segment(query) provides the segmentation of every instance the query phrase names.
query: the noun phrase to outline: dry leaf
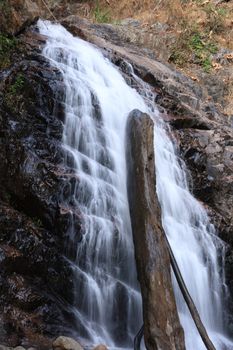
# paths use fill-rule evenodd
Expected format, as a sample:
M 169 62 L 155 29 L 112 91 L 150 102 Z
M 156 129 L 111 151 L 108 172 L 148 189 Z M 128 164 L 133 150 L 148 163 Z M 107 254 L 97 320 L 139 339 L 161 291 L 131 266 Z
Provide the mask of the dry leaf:
M 232 59 L 233 61 L 233 53 L 229 53 L 231 54 L 226 54 L 225 53 L 224 58 L 231 61 Z
M 190 78 L 194 81 L 195 81 L 199 82 L 199 79 L 195 76 L 190 76 Z
M 220 70 L 222 67 L 222 65 L 218 64 L 220 63 L 214 62 L 213 61 L 212 66 L 215 70 Z

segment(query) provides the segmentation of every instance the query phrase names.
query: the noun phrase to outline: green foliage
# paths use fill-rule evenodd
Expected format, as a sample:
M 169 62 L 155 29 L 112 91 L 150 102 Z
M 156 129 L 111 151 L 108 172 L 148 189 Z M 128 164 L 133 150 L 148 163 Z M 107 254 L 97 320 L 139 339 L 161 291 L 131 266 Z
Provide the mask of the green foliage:
M 25 79 L 22 73 L 18 73 L 13 81 L 8 87 L 6 92 L 4 96 L 4 100 L 7 106 L 14 112 L 22 112 L 25 101 L 23 98 L 22 93 L 25 86 Z
M 2 69 L 6 67 L 10 64 L 11 56 L 17 45 L 17 40 L 13 37 L 9 37 L 1 33 L 0 34 L 0 69 Z
M 201 33 L 195 29 L 190 29 L 192 30 L 187 30 L 182 33 L 179 39 L 173 49 L 172 54 L 170 57 L 170 61 L 173 62 L 179 66 L 183 66 L 188 63 L 192 62 L 198 64 L 203 68 L 205 72 L 210 72 L 212 66 L 211 61 L 211 55 L 217 52 L 217 46 L 212 42 L 210 40 L 205 34 Z
M 219 8 L 216 10 L 218 15 L 221 16 L 225 17 L 229 14 L 228 13 L 227 9 L 223 8 Z
M 39 227 L 42 227 L 43 225 L 43 224 L 40 218 L 36 217 L 33 217 L 32 220 L 34 224 L 35 225 Z
M 200 33 L 197 32 L 191 36 L 189 44 L 192 51 L 193 52 L 194 52 L 197 63 L 201 65 L 206 72 L 209 72 L 211 68 L 211 57 L 210 59 L 211 54 L 213 54 L 217 52 L 217 48 L 215 44 L 207 40 L 206 41 L 204 36 L 203 38 Z
M 210 57 L 205 57 L 207 58 L 203 58 L 201 62 L 203 68 L 206 73 L 209 73 L 212 67 L 212 65 Z
M 204 7 L 204 11 L 206 12 L 207 16 L 207 29 L 212 32 L 218 34 L 224 31 L 225 27 L 225 18 L 227 15 L 227 10 L 223 8 L 215 8 L 213 5 L 209 4 Z
M 23 75 L 20 72 L 16 77 L 15 82 L 11 85 L 9 89 L 9 93 L 12 95 L 15 95 L 21 92 L 22 88 L 23 88 L 25 83 L 25 79 Z
M 10 6 L 11 6 L 9 2 L 10 1 L 4 0 L 0 0 L 0 11 L 4 13 L 4 15 L 9 15 L 11 12 Z
M 96 5 L 93 12 L 94 18 L 97 23 L 107 23 L 111 22 L 111 17 L 108 10 L 101 9 L 99 3 L 99 1 L 96 1 Z

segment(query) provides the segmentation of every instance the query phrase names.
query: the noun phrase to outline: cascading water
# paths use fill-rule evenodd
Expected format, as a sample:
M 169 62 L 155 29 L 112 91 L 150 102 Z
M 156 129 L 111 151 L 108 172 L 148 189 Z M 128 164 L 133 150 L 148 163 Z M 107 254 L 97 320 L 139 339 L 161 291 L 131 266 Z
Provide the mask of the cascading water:
M 164 127 L 155 127 L 156 170 L 157 186 L 157 192 L 161 207 L 163 227 L 166 233 L 185 282 L 209 335 L 217 349 L 233 349 L 233 344 L 224 336 L 223 315 L 223 307 L 222 302 L 224 290 L 227 289 L 224 279 L 224 275 L 220 273 L 225 266 L 219 266 L 218 261 L 219 255 L 224 261 L 225 248 L 224 244 L 216 235 L 214 227 L 210 222 L 207 214 L 204 208 L 192 195 L 189 191 L 187 182 L 185 165 L 181 159 L 177 156 L 175 148 Z M 173 275 L 173 284 L 175 288 L 176 300 L 180 318 L 185 331 L 186 349 L 206 349 L 197 331 L 174 277 Z
M 65 108 L 65 120 L 63 136 L 64 148 L 67 155 L 67 165 L 76 170 L 77 178 L 69 203 L 66 203 L 67 209 L 72 212 L 78 209 L 81 213 L 84 235 L 78 244 L 75 259 L 75 267 L 74 276 L 76 287 L 76 297 L 74 301 L 78 323 L 81 327 L 83 336 L 94 343 L 105 343 L 109 346 L 129 346 L 142 323 L 141 308 L 141 297 L 137 281 L 126 185 L 126 171 L 124 142 L 127 117 L 130 111 L 135 108 L 143 109 L 144 104 L 135 91 L 128 87 L 120 74 L 109 61 L 105 59 L 99 51 L 89 44 L 80 39 L 74 37 L 61 26 L 39 21 L 40 32 L 48 36 L 47 43 L 43 51 L 44 56 L 48 58 L 53 66 L 57 67 L 62 73 L 65 86 L 65 94 L 63 101 Z M 69 230 L 69 245 L 75 244 L 75 226 L 73 217 Z
M 221 242 L 215 235 L 214 228 L 209 222 L 206 212 L 189 192 L 184 167 L 181 166 L 173 145 L 166 132 L 155 106 L 147 105 L 139 94 L 127 85 L 118 71 L 94 46 L 74 37 L 61 26 L 39 21 L 40 32 L 48 37 L 43 53 L 62 74 L 65 87 L 65 96 L 61 96 L 65 111 L 65 118 L 63 138 L 66 163 L 76 174 L 75 184 L 71 183 L 72 193 L 64 205 L 71 215 L 69 230 L 68 250 L 75 251 L 74 262 L 74 281 L 76 285 L 76 295 L 73 303 L 77 319 L 77 327 L 84 338 L 91 343 L 105 343 L 111 347 L 117 346 L 132 347 L 133 338 L 141 325 L 141 297 L 137 282 L 126 188 L 126 171 L 124 141 L 127 117 L 130 111 L 136 108 L 149 113 L 155 121 L 155 142 L 157 190 L 162 210 L 163 224 L 185 280 L 205 325 L 218 349 L 223 349 L 222 343 L 229 349 L 231 343 L 220 334 L 223 333 L 221 295 L 222 282 L 217 261 L 217 250 Z M 202 350 L 204 347 L 176 285 L 175 286 L 176 295 L 180 318 L 185 330 L 187 350 Z M 75 217 L 77 210 L 81 218 L 83 233 L 81 241 L 77 245 Z M 140 82 L 144 90 L 143 94 L 148 96 L 148 86 Z
M 134 78 L 140 86 L 140 92 L 147 102 L 147 111 L 155 122 L 154 137 L 154 150 L 155 154 L 157 193 L 161 208 L 163 227 L 168 239 L 185 283 L 209 335 L 217 350 L 233 350 L 233 342 L 227 338 L 224 331 L 223 316 L 223 294 L 228 292 L 225 282 L 224 268 L 225 250 L 225 244 L 217 237 L 214 226 L 210 222 L 205 209 L 190 193 L 187 178 L 187 171 L 184 161 L 179 157 L 175 144 L 168 135 L 171 135 L 171 131 L 161 118 L 154 103 L 155 98 L 149 86 L 133 74 Z M 198 332 L 180 291 L 174 275 L 172 275 L 175 294 L 180 320 L 185 332 L 185 342 L 187 350 L 205 350 L 206 348 Z

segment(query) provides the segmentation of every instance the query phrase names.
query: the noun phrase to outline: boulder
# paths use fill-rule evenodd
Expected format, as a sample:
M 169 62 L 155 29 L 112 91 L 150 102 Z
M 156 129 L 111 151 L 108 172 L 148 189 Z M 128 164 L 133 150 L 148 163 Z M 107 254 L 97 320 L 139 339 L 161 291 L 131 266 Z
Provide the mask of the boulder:
M 83 350 L 83 348 L 78 342 L 71 338 L 63 336 L 59 336 L 53 343 L 53 349 L 56 350 Z
M 107 350 L 109 349 L 105 346 L 107 345 L 101 344 L 97 345 L 93 350 Z
M 138 111 L 134 111 L 130 114 L 127 129 L 127 153 L 128 175 L 128 194 L 137 266 L 138 276 L 142 293 L 145 343 L 148 350 L 166 349 L 167 350 L 177 349 L 185 350 L 183 329 L 180 324 L 175 301 L 171 279 L 169 254 L 164 236 L 165 234 L 162 227 L 160 207 L 156 193 L 155 164 L 153 145 L 154 124 L 149 116 Z
M 13 348 L 2 345 L 0 345 L 0 350 L 13 350 Z

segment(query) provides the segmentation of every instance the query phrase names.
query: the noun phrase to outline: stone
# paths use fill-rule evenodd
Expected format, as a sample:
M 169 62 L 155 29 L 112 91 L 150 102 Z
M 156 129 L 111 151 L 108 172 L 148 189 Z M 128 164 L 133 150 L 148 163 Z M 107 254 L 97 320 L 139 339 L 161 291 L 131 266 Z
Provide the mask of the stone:
M 9 34 L 16 34 L 28 25 L 36 21 L 42 13 L 40 7 L 38 6 L 38 2 L 31 0 L 2 0 L 0 6 L 0 31 Z
M 13 348 L 2 345 L 0 345 L 0 350 L 13 350 Z
M 63 336 L 59 336 L 53 343 L 53 349 L 56 350 L 83 350 L 83 348 L 78 342 L 71 338 Z
M 100 344 L 96 346 L 93 350 L 108 350 L 107 346 L 103 344 Z
M 233 291 L 233 193 L 233 129 L 224 125 L 226 121 L 224 119 L 214 122 L 208 121 L 209 130 L 201 130 L 195 123 L 192 127 L 186 128 L 184 123 L 177 128 L 175 123 L 173 123 L 173 133 L 179 145 L 181 153 L 184 159 L 191 177 L 190 186 L 196 198 L 200 200 L 205 206 L 210 218 L 216 229 L 216 233 L 226 244 L 225 270 L 226 276 L 226 283 L 229 288 L 229 292 L 226 297 L 225 302 L 228 306 L 224 310 L 225 323 L 230 332 L 232 332 L 233 326 L 233 303 L 232 301 Z
M 162 227 L 160 207 L 156 193 L 155 167 L 154 150 L 154 123 L 148 115 L 136 110 L 129 115 L 127 130 L 127 152 L 128 180 L 127 182 L 129 203 L 138 276 L 141 288 L 143 304 L 144 332 L 145 345 L 148 350 L 157 349 L 163 349 L 170 350 L 174 349 L 185 350 L 183 329 L 180 324 L 172 285 L 170 269 L 170 260 L 164 232 Z
M 63 255 L 63 236 L 68 228 L 69 222 L 60 212 L 59 199 L 59 188 L 66 187 L 67 178 L 71 175 L 69 170 L 62 168 L 62 138 L 63 108 L 61 104 L 57 103 L 57 113 L 52 113 L 55 106 L 55 95 L 63 92 L 62 78 L 58 70 L 51 67 L 48 61 L 41 56 L 41 49 L 46 39 L 32 31 L 21 34 L 19 48 L 17 45 L 13 54 L 13 64 L 1 71 L 0 88 L 0 145 L 1 149 L 0 158 L 0 278 L 1 299 L 0 308 L 1 322 L 4 326 L 5 331 L 0 333 L 0 341 L 10 346 L 18 346 L 26 337 L 28 346 L 32 345 L 47 349 L 51 348 L 51 341 L 45 333 L 57 338 L 59 329 L 57 325 L 71 323 L 72 315 L 67 316 L 69 320 L 65 321 L 64 306 L 59 305 L 54 295 L 60 295 L 61 299 L 71 301 L 73 288 L 71 267 Z
M 135 18 L 127 18 L 120 21 L 121 26 L 122 25 L 127 26 L 137 27 L 141 25 L 141 22 L 138 20 L 133 19 Z

